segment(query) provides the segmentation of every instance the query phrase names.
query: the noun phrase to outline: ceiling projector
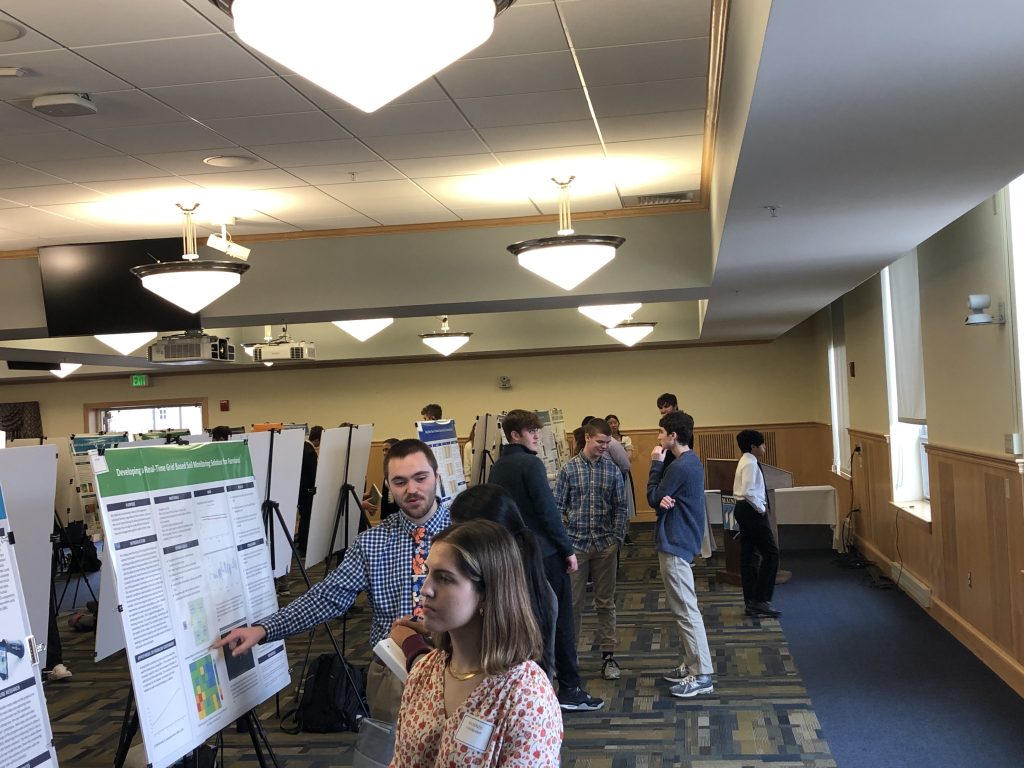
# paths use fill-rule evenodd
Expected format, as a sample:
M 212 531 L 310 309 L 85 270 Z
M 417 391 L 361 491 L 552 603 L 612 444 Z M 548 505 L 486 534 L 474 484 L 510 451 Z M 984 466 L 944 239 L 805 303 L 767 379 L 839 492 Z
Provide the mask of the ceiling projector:
M 147 348 L 147 356 L 150 362 L 181 365 L 199 364 L 209 362 L 233 362 L 235 358 L 235 349 L 228 339 L 205 334 L 201 331 L 188 331 L 184 333 L 164 337 Z

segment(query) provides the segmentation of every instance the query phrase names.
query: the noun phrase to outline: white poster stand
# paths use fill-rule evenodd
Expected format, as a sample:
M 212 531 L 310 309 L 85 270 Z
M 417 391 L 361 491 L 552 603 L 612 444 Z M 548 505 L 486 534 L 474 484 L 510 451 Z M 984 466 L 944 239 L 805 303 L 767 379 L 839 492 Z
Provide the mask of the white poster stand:
M 39 658 L 43 668 L 46 664 L 45 644 L 48 634 L 52 556 L 52 545 L 50 538 L 54 524 L 54 492 L 56 480 L 57 460 L 53 446 L 38 445 L 0 450 L 0 486 L 4 491 L 7 514 L 12 525 L 18 532 L 17 544 L 21 559 L 22 584 L 32 633 L 43 647 Z
M 354 540 L 358 532 L 361 509 L 358 504 L 365 482 L 373 432 L 373 424 L 326 429 L 322 434 L 317 467 L 316 482 L 304 563 L 307 568 L 322 561 Z M 333 544 L 330 540 L 339 508 L 342 486 L 346 482 L 354 488 L 355 498 L 349 497 L 347 520 L 340 520 Z
M 125 641 L 121 618 L 117 608 L 118 603 L 112 565 L 110 561 L 109 547 L 104 546 L 100 557 L 101 561 L 100 583 L 96 624 L 95 651 L 94 661 L 98 662 L 124 649 Z
M 438 463 L 438 472 L 440 476 L 440 486 L 438 490 L 438 499 L 441 503 L 448 504 L 467 487 L 462 458 L 457 436 L 455 421 L 450 419 L 435 421 L 418 421 L 416 425 L 419 439 L 431 448 Z
M 153 768 L 165 768 L 290 683 L 283 641 L 266 643 L 241 656 L 210 650 L 210 644 L 233 629 L 275 612 L 277 605 L 255 480 L 247 446 L 236 441 L 198 445 L 111 449 L 91 457 L 128 654 L 129 666 L 147 762 Z
M 32 633 L 14 547 L 14 539 L 4 503 L 3 493 L 0 488 L 0 720 L 5 724 L 0 730 L 0 768 L 48 768 L 57 766 L 56 754 L 52 746 L 52 734 L 42 686 L 39 662 Z
M 270 499 L 278 503 L 284 520 L 289 527 L 288 533 L 294 536 L 304 436 L 300 429 L 285 429 L 279 432 L 267 431 L 233 435 L 231 440 L 245 440 L 249 446 L 260 502 L 267 499 L 267 474 L 271 443 L 273 442 L 273 457 L 271 466 Z M 278 578 L 286 574 L 291 567 L 291 552 L 286 535 L 275 515 L 273 524 L 275 553 L 273 575 Z
M 55 449 L 57 457 L 57 470 L 55 508 L 61 519 L 61 523 L 66 526 L 70 520 L 81 520 L 76 483 L 75 467 L 71 456 L 70 441 L 68 437 L 42 438 L 21 438 L 9 441 L 9 447 L 28 447 L 40 445 L 50 445 Z
M 488 413 L 477 417 L 476 427 L 473 437 L 472 459 L 470 476 L 467 480 L 467 485 L 476 485 L 488 482 L 491 468 L 499 457 L 501 446 L 505 440 L 501 428 L 501 416 L 495 414 Z

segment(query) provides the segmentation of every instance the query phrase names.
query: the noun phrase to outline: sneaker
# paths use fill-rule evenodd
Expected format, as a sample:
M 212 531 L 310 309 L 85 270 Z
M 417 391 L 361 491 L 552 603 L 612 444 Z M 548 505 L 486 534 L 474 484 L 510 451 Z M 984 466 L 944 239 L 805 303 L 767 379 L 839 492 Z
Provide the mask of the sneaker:
M 560 689 L 558 693 L 558 697 L 560 708 L 567 711 L 592 711 L 601 709 L 605 703 L 602 699 L 594 697 L 581 687 L 579 686 L 571 689 Z
M 714 691 L 714 687 L 712 679 L 710 675 L 691 676 L 683 680 L 678 684 L 671 687 L 670 691 L 673 696 L 684 698 L 690 698 L 700 695 L 709 694 Z
M 664 675 L 663 679 L 668 682 L 675 683 L 679 683 L 691 676 L 691 675 L 685 663 L 680 665 Z
M 64 664 L 60 663 L 55 665 L 47 674 L 47 680 L 53 681 L 54 680 L 60 680 L 72 677 L 72 673 Z
M 613 657 L 610 656 L 603 659 L 601 671 L 602 677 L 606 680 L 618 680 L 621 676 L 621 671 L 619 666 Z

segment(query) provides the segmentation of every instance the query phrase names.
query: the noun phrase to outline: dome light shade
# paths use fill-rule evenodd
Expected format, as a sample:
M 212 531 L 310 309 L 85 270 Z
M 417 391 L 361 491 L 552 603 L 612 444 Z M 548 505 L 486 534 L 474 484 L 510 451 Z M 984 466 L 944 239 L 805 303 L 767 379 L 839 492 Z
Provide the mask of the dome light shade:
M 485 42 L 492 34 L 495 16 L 515 0 L 289 0 L 213 0 L 217 6 L 230 8 L 235 31 L 244 43 L 272 58 L 321 87 L 366 112 L 375 111 Z
M 653 332 L 656 323 L 636 323 L 629 322 L 622 323 L 612 328 L 607 328 L 606 333 L 628 347 L 632 347 L 648 335 Z
M 472 332 L 450 332 L 448 317 L 443 316 L 441 332 L 437 333 L 420 334 L 422 342 L 442 355 L 446 357 L 458 350 L 468 342 Z
M 141 332 L 137 333 L 109 334 L 98 334 L 94 336 L 99 341 L 123 355 L 128 355 L 135 351 L 148 342 L 156 338 L 158 334 L 155 332 Z
M 516 256 L 521 266 L 565 290 L 572 290 L 612 260 L 617 250 L 626 240 L 622 237 L 606 235 L 576 235 L 571 225 L 569 187 L 575 176 L 564 182 L 551 179 L 559 188 L 559 228 L 557 236 L 527 240 L 511 244 L 506 249 Z
M 192 261 L 166 262 L 132 267 L 131 272 L 141 278 L 144 287 L 157 295 L 191 313 L 197 313 L 238 285 L 242 274 L 250 267 L 244 262 L 202 261 Z
M 63 379 L 81 367 L 82 364 L 76 363 L 61 363 L 59 369 L 53 369 L 49 372 L 61 379 Z
M 616 326 L 628 319 L 643 306 L 640 302 L 630 304 L 602 305 L 579 306 L 578 312 L 608 328 Z
M 333 324 L 341 330 L 347 333 L 362 343 L 372 337 L 390 325 L 394 323 L 394 318 L 377 318 L 375 319 L 370 319 L 343 321 L 333 321 Z

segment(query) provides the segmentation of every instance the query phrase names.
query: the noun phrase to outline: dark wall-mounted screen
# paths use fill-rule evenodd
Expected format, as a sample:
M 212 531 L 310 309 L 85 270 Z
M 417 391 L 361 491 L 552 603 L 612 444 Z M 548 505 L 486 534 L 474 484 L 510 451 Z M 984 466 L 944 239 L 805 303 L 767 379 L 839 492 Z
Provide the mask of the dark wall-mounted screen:
M 189 313 L 157 296 L 143 287 L 141 281 L 129 271 L 131 267 L 154 262 L 179 260 L 183 251 L 181 238 L 158 239 L 42 247 L 38 248 L 46 320 L 49 336 L 81 336 L 105 333 L 157 332 L 180 331 L 202 327 L 199 316 Z

